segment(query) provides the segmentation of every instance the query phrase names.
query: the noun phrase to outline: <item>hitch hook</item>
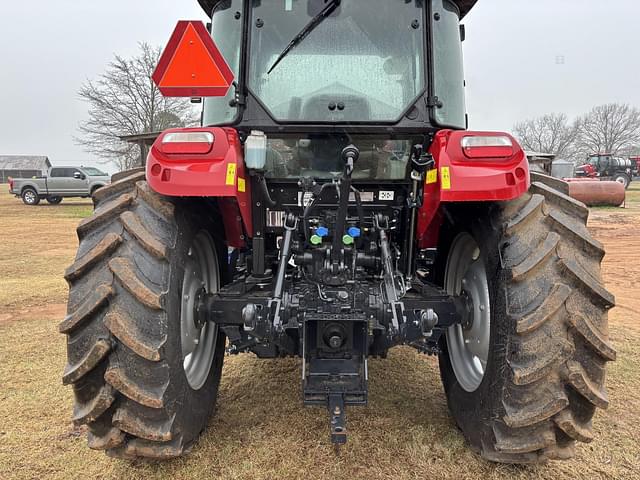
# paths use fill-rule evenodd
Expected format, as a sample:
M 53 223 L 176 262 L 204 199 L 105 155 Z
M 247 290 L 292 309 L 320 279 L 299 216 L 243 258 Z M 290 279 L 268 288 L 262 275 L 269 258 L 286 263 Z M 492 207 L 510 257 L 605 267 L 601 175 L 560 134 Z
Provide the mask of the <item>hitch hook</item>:
M 329 394 L 328 405 L 330 414 L 331 442 L 335 445 L 342 445 L 346 443 L 347 437 L 345 407 L 343 394 Z

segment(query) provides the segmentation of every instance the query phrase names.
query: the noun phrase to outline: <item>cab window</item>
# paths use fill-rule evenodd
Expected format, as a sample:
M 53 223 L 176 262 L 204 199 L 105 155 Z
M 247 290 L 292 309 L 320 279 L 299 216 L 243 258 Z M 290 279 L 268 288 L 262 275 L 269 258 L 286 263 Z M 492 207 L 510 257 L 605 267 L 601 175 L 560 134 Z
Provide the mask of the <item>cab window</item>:
M 319 179 L 330 179 L 339 177 L 344 169 L 340 154 L 343 148 L 353 142 L 361 152 L 353 173 L 353 178 L 357 180 L 400 180 L 406 178 L 408 163 L 414 142 L 410 139 L 398 139 L 362 136 L 349 137 L 338 135 L 308 135 L 299 137 L 269 138 L 268 142 L 266 166 L 266 177 L 279 179 L 307 177 Z
M 462 47 L 460 27 L 460 16 L 457 6 L 449 0 L 433 0 L 433 26 L 434 72 L 435 92 L 441 105 L 435 111 L 436 120 L 439 125 L 457 128 L 466 128 L 466 112 L 464 88 L 464 80 Z
M 213 12 L 211 32 L 217 47 L 227 62 L 237 81 L 239 74 L 240 57 L 242 40 L 242 30 L 244 9 L 242 0 L 229 0 L 218 3 Z M 207 97 L 204 102 L 203 125 L 218 125 L 231 123 L 235 118 L 237 111 L 237 106 L 231 104 L 236 92 L 232 85 L 225 97 Z
M 320 122 L 395 122 L 425 88 L 424 67 L 424 0 L 373 0 L 344 2 L 294 47 L 287 51 L 288 46 L 326 4 L 321 0 L 302 0 L 295 3 L 253 0 L 248 87 L 277 121 Z

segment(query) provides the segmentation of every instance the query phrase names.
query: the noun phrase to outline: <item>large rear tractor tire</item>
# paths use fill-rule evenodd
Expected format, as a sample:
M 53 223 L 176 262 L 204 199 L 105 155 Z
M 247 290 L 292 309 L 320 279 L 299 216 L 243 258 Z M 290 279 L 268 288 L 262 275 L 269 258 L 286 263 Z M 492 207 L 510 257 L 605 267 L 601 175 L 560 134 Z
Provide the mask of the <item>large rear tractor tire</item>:
M 59 330 L 68 336 L 68 362 L 63 375 L 63 383 L 72 385 L 75 398 L 73 422 L 88 425 L 88 443 L 90 448 L 102 450 L 113 457 L 165 459 L 182 455 L 199 436 L 214 408 L 221 374 L 226 336 L 212 324 L 199 325 L 195 322 L 193 304 L 197 295 L 203 291 L 215 292 L 221 285 L 227 250 L 223 247 L 215 205 L 198 201 L 170 200 L 151 191 L 142 173 L 132 173 L 97 191 L 94 196 L 95 214 L 81 222 L 77 230 L 80 242 L 76 260 L 67 270 L 65 276 L 70 286 L 68 313 Z
M 541 463 L 551 459 L 567 459 L 573 456 L 576 442 L 590 442 L 593 438 L 592 419 L 597 408 L 607 408 L 608 400 L 605 388 L 605 364 L 617 357 L 608 339 L 608 311 L 614 304 L 614 298 L 603 286 L 600 267 L 604 254 L 603 246 L 588 233 L 586 225 L 589 210 L 582 204 L 542 183 L 534 182 L 529 193 L 517 200 L 501 204 L 456 206 L 448 212 L 449 223 L 443 245 L 451 245 L 442 273 L 443 286 L 452 294 L 462 294 L 468 298 L 470 316 L 465 325 L 450 327 L 442 344 L 440 368 L 449 407 L 455 420 L 471 447 L 488 460 L 507 463 Z

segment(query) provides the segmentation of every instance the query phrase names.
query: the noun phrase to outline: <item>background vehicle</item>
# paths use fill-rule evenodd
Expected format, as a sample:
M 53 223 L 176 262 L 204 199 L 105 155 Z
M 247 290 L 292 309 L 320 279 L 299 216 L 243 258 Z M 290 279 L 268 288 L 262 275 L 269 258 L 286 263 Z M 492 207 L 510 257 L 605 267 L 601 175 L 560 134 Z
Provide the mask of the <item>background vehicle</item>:
M 612 180 L 624 185 L 625 189 L 629 187 L 634 176 L 637 175 L 637 164 L 630 159 L 626 159 L 614 156 L 610 154 L 593 154 L 588 158 L 586 163 L 576 168 L 576 177 L 588 177 L 599 178 L 603 180 Z
M 637 176 L 640 175 L 640 156 L 636 156 L 628 158 L 635 164 L 635 169 L 634 167 L 635 173 L 633 174 Z
M 220 52 L 200 22 L 180 22 L 153 78 L 168 95 L 205 96 L 203 127 L 163 131 L 151 149 L 145 170 L 122 174 L 94 194 L 95 214 L 78 225 L 79 253 L 65 276 L 70 285 L 68 313 L 59 330 L 68 336 L 68 363 L 62 379 L 75 390 L 74 422 L 88 425 L 88 446 L 118 457 L 170 458 L 183 454 L 204 429 L 215 404 L 224 355 L 251 352 L 262 358 L 300 356 L 303 403 L 328 407 L 331 441 L 337 445 L 346 442 L 345 407 L 368 403 L 368 358 L 385 358 L 391 347 L 406 344 L 425 354 L 437 355 L 450 411 L 471 447 L 490 461 L 533 463 L 572 457 L 575 441 L 592 441 L 592 414 L 608 404 L 604 383 L 606 362 L 616 358 L 608 339 L 607 314 L 615 299 L 602 285 L 600 268 L 604 248 L 586 231 L 587 207 L 546 184 L 548 177 L 538 174 L 532 183 L 525 153 L 509 133 L 465 131 L 460 20 L 476 2 L 467 0 L 221 1 L 203 0 Z M 249 392 L 258 404 L 270 401 L 256 392 Z
M 536 152 L 525 152 L 528 158 L 531 175 L 535 180 L 537 174 L 541 173 L 547 176 L 544 181 L 555 189 L 589 206 L 610 206 L 619 207 L 625 202 L 625 186 L 615 181 L 603 181 L 594 176 L 575 177 L 575 164 L 569 160 L 557 159 L 555 155 Z M 559 180 L 555 182 L 551 177 Z
M 106 185 L 110 182 L 109 176 L 103 172 L 93 167 L 77 167 L 61 166 L 50 168 L 47 176 L 28 178 L 13 178 L 9 180 L 10 193 L 22 198 L 23 202 L 28 205 L 37 205 L 42 199 L 46 199 L 50 204 L 59 204 L 66 197 L 89 197 L 98 189 Z
M 556 157 L 556 154 L 551 154 L 536 152 L 532 152 L 528 151 L 524 153 L 526 153 L 529 163 L 530 171 L 535 172 L 542 173 L 551 176 L 552 174 L 552 166 Z

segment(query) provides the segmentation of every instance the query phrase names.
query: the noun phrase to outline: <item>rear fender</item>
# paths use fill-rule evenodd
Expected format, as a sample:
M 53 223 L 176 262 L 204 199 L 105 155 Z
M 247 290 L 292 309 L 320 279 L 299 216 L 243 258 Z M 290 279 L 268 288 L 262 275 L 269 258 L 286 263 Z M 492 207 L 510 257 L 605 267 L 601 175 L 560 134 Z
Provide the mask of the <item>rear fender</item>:
M 204 128 L 171 129 L 164 132 L 157 138 L 149 153 L 147 160 L 146 175 L 150 187 L 155 191 L 165 196 L 182 197 L 203 197 L 216 198 L 222 214 L 228 245 L 239 248 L 245 245 L 246 236 L 253 237 L 253 231 L 251 217 L 251 200 L 250 183 L 247 178 L 240 141 L 236 130 L 229 128 Z M 169 133 L 187 133 L 208 132 L 213 135 L 214 140 L 210 150 L 205 153 L 190 153 L 187 147 L 180 153 L 166 153 L 162 142 Z
M 46 190 L 44 193 L 41 188 L 38 188 L 37 184 L 34 182 L 25 181 L 27 182 L 23 182 L 15 183 L 14 184 L 13 190 L 16 195 L 20 195 L 28 188 L 32 189 L 39 195 L 46 194 Z
M 527 192 L 530 186 L 529 165 L 524 151 L 515 139 L 507 133 L 441 130 L 436 134 L 429 151 L 435 160 L 435 169 L 428 173 L 424 190 L 424 203 L 419 212 L 417 231 L 418 248 L 437 248 L 440 228 L 443 221 L 442 206 L 447 203 L 466 202 L 506 201 L 515 199 Z M 494 137 L 497 136 L 509 137 L 513 146 L 508 157 L 497 157 L 471 158 L 463 151 L 462 142 L 465 137 Z

